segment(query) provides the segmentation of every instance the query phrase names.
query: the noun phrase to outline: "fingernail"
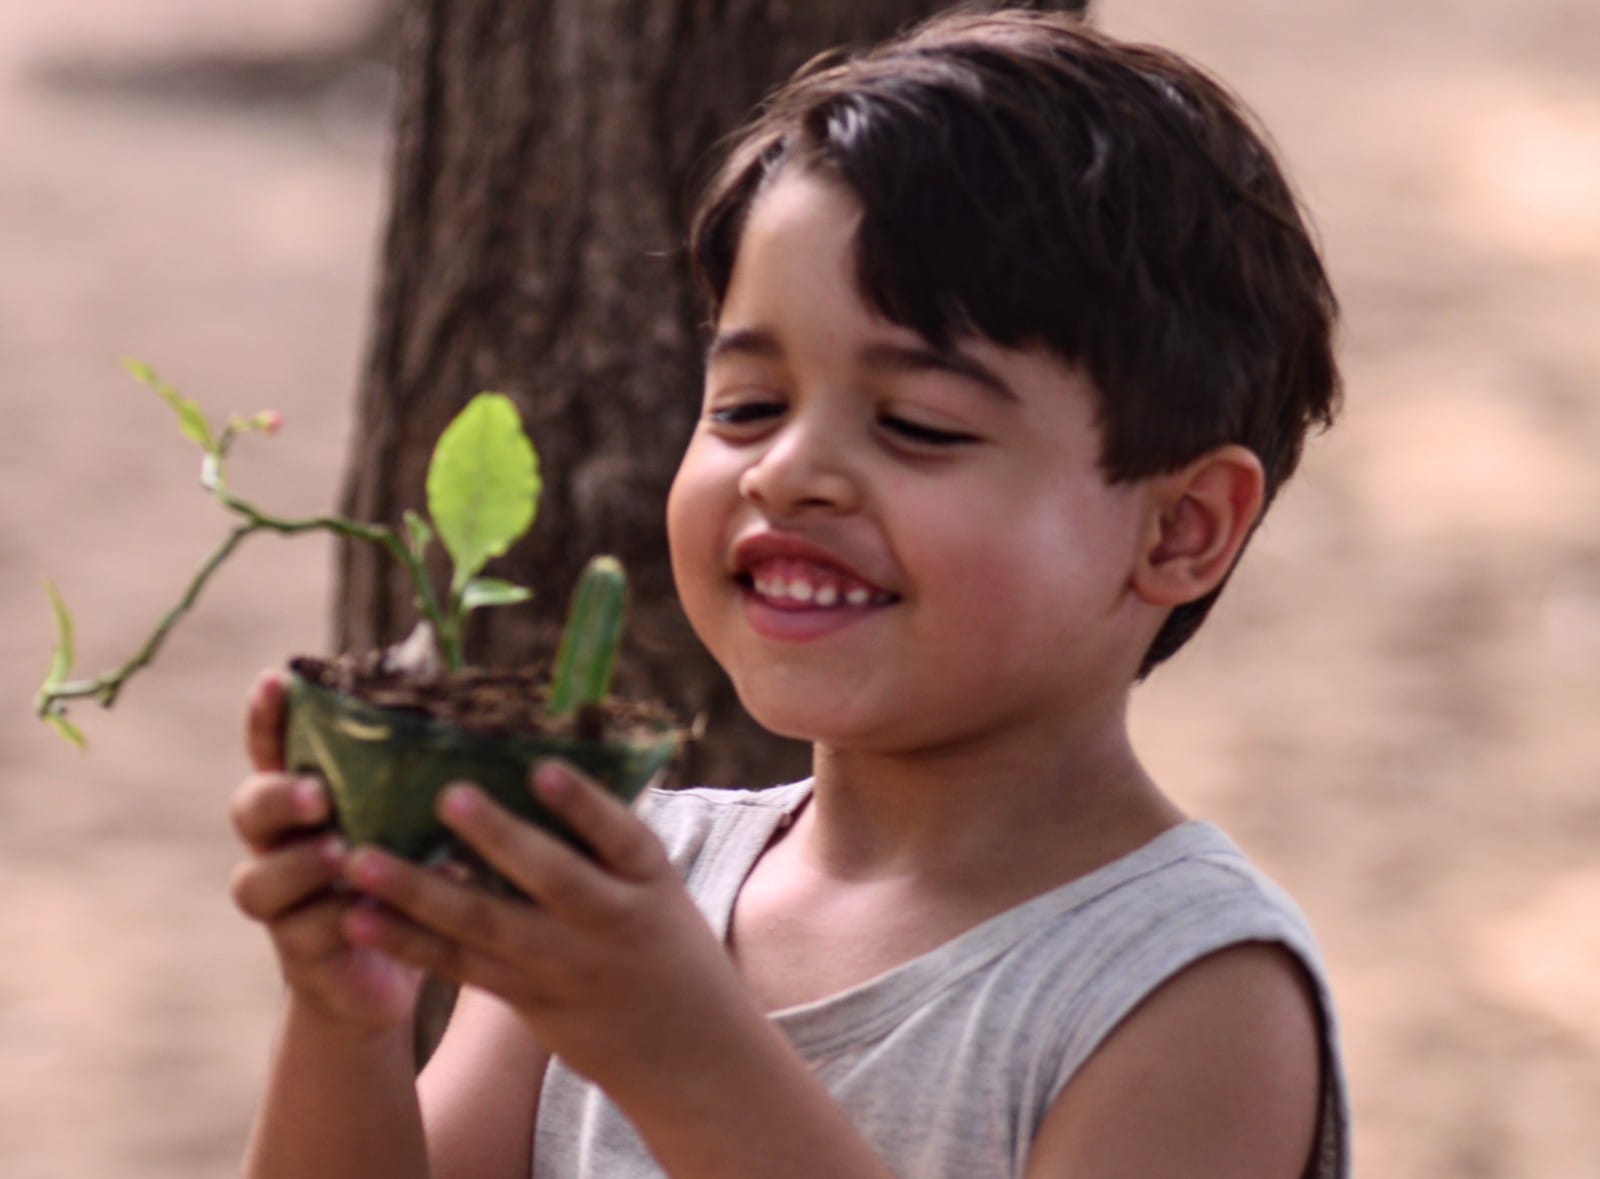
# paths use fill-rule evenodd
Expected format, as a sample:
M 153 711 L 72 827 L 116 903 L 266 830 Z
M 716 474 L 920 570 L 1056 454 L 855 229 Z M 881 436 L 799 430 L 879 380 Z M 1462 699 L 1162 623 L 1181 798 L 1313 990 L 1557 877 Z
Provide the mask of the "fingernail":
M 381 857 L 374 852 L 358 850 L 346 863 L 346 873 L 349 880 L 359 887 L 370 887 L 381 883 L 385 872 Z
M 540 764 L 535 771 L 534 783 L 541 795 L 550 800 L 558 799 L 576 787 L 576 779 L 570 770 L 558 761 L 547 761 Z
M 293 786 L 293 802 L 297 813 L 306 818 L 315 818 L 321 814 L 324 800 L 323 789 L 320 781 L 314 778 L 301 778 Z
M 335 835 L 323 839 L 318 846 L 318 850 L 323 859 L 331 865 L 338 865 L 342 862 L 348 850 L 346 842 L 342 837 Z
M 471 817 L 479 807 L 478 793 L 474 787 L 466 784 L 456 784 L 446 788 L 440 795 L 438 806 L 441 817 L 448 820 L 463 820 Z

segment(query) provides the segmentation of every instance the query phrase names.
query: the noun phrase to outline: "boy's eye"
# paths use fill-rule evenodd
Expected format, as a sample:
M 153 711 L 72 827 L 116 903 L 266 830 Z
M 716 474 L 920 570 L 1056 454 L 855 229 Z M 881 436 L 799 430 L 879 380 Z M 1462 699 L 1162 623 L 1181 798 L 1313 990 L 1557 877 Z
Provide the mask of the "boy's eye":
M 767 421 L 782 414 L 783 406 L 776 402 L 743 402 L 709 409 L 706 414 L 706 419 L 715 425 L 727 427 L 735 427 L 751 425 Z
M 978 441 L 977 436 L 967 433 L 936 428 L 895 415 L 883 415 L 878 419 L 881 426 L 903 440 L 920 445 L 938 447 L 951 447 Z

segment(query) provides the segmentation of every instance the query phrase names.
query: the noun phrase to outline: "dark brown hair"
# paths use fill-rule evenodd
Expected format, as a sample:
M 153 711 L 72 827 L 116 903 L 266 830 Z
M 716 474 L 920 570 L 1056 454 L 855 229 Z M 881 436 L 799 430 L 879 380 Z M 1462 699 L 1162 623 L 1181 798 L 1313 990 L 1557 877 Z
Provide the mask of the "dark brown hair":
M 1104 471 L 1116 481 L 1173 471 L 1223 443 L 1241 443 L 1261 458 L 1269 500 L 1297 465 L 1308 428 L 1331 422 L 1340 394 L 1332 342 L 1337 303 L 1296 200 L 1253 120 L 1224 88 L 1187 60 L 1159 48 L 1123 43 L 1066 16 L 1010 11 L 942 16 L 875 50 L 818 57 L 778 91 L 741 135 L 699 204 L 691 235 L 692 254 L 715 314 L 728 287 L 745 220 L 755 199 L 784 168 L 795 165 L 843 182 L 864 206 L 858 244 L 860 288 L 870 305 L 940 347 L 963 335 L 981 335 L 1003 346 L 1041 345 L 1089 374 L 1100 400 Z M 1174 610 L 1144 657 L 1141 676 L 1188 641 L 1215 601 L 1222 588 Z

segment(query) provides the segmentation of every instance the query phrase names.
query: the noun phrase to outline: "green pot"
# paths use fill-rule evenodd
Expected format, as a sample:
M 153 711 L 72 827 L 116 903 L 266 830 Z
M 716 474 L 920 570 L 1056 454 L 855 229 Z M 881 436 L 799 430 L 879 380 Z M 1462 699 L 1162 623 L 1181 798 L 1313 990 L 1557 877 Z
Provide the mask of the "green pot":
M 478 862 L 435 817 L 436 795 L 449 784 L 467 781 L 477 784 L 513 813 L 576 846 L 582 846 L 569 829 L 535 800 L 529 789 L 530 772 L 537 763 L 551 758 L 566 761 L 629 804 L 673 759 L 680 747 L 681 732 L 667 727 L 622 741 L 474 733 L 412 711 L 380 707 L 319 685 L 291 671 L 288 677 L 287 765 L 290 772 L 319 774 L 327 782 L 334 804 L 336 825 L 352 844 L 376 844 L 412 861 L 431 864 L 449 858 Z

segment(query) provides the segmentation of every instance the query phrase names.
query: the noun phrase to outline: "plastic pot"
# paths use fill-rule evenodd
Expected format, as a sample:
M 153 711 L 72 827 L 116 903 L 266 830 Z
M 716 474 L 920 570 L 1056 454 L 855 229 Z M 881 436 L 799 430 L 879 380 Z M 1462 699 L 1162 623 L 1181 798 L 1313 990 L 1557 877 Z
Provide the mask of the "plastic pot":
M 670 763 L 680 748 L 681 732 L 666 726 L 618 740 L 602 741 L 529 735 L 485 735 L 412 711 L 381 707 L 312 682 L 291 671 L 288 678 L 287 765 L 291 773 L 319 774 L 328 783 L 338 828 L 352 844 L 375 844 L 420 864 L 455 858 L 477 865 L 477 861 L 435 817 L 436 795 L 449 784 L 467 781 L 477 784 L 511 812 L 577 846 L 582 845 L 565 825 L 535 800 L 529 789 L 530 772 L 537 763 L 550 759 L 565 760 L 629 804 Z

